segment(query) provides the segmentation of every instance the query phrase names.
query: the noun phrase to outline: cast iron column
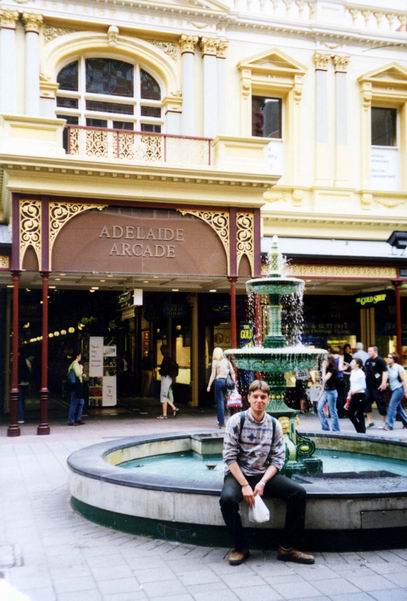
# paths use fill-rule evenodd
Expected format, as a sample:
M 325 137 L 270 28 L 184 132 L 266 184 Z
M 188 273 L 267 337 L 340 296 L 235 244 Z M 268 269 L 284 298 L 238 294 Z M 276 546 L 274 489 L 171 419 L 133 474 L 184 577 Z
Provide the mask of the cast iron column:
M 402 355 L 402 330 L 401 307 L 401 281 L 393 281 L 393 285 L 395 290 L 395 299 L 396 321 L 396 331 L 397 343 L 396 347 L 397 353 L 401 359 Z
M 37 429 L 37 435 L 48 435 L 50 432 L 50 428 L 48 422 L 48 340 L 48 273 L 42 273 L 42 350 L 41 373 L 40 407 L 40 423 Z
M 19 377 L 18 373 L 19 355 L 19 287 L 20 275 L 18 271 L 12 272 L 13 288 L 12 304 L 13 306 L 12 329 L 12 362 L 11 379 L 10 402 L 10 421 L 7 432 L 7 436 L 20 436 L 20 428 L 17 422 L 18 405 L 19 397 L 19 390 L 18 381 Z
M 237 327 L 236 304 L 236 285 L 237 277 L 229 277 L 228 279 L 230 283 L 230 300 L 231 322 L 231 348 L 237 348 Z

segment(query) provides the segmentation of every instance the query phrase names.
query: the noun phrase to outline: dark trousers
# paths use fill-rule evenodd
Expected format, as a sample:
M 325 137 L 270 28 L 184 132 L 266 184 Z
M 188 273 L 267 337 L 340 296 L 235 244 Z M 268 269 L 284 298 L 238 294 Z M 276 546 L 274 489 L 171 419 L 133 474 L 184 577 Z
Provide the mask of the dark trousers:
M 301 485 L 282 475 L 277 474 L 266 483 L 263 496 L 278 498 L 286 501 L 286 516 L 284 530 L 280 544 L 287 548 L 299 545 L 304 529 L 306 501 L 306 491 Z M 228 474 L 225 478 L 220 500 L 221 511 L 228 530 L 232 538 L 235 549 L 242 550 L 248 547 L 239 511 L 239 504 L 243 498 L 241 486 L 232 475 Z M 246 477 L 253 490 L 256 485 L 261 479 L 262 475 Z
M 364 413 L 365 408 L 366 404 L 366 399 L 365 394 L 359 393 L 351 396 L 351 399 L 348 411 L 348 416 L 355 428 L 356 432 L 361 433 L 365 433 L 366 431 Z

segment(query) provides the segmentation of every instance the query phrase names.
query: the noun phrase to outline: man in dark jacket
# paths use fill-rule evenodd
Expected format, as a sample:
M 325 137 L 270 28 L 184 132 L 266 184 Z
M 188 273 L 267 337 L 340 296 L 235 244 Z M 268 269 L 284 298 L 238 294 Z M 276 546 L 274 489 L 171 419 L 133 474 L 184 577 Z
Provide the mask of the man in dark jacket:
M 365 363 L 364 367 L 366 375 L 366 399 L 367 429 L 374 426 L 372 407 L 372 403 L 376 403 L 380 415 L 384 426 L 385 417 L 387 412 L 385 399 L 383 394 L 387 387 L 387 381 L 388 375 L 386 362 L 378 354 L 378 349 L 375 345 L 368 348 L 368 358 Z

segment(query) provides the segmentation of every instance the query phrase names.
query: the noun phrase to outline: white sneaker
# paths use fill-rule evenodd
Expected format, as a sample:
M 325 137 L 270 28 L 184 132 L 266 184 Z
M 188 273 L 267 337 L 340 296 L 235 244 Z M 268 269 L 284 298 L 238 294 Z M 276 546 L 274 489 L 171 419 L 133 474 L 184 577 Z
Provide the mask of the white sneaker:
M 24 424 L 25 423 L 24 420 L 18 420 L 17 423 L 20 424 Z

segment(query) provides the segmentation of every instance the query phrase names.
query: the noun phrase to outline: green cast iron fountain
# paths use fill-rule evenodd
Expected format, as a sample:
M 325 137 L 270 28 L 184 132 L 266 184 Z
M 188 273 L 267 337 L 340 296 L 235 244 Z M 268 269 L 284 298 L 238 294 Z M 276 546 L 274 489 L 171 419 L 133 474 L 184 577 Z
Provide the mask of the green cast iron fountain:
M 301 344 L 289 345 L 282 331 L 282 296 L 291 295 L 302 295 L 304 288 L 304 280 L 283 275 L 283 259 L 279 249 L 277 236 L 274 236 L 269 254 L 269 269 L 266 277 L 252 279 L 247 281 L 246 286 L 247 292 L 268 297 L 268 330 L 262 345 L 228 350 L 224 353 L 231 358 L 238 369 L 260 373 L 270 386 L 270 401 L 267 411 L 280 420 L 286 438 L 287 460 L 285 466 L 285 473 L 313 471 L 322 471 L 321 460 L 312 458 L 315 448 L 313 441 L 298 434 L 296 430 L 296 417 L 299 412 L 288 407 L 283 400 L 286 387 L 284 373 L 292 371 L 318 368 L 322 359 L 328 354 L 326 350 L 307 347 Z

